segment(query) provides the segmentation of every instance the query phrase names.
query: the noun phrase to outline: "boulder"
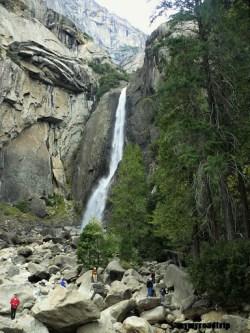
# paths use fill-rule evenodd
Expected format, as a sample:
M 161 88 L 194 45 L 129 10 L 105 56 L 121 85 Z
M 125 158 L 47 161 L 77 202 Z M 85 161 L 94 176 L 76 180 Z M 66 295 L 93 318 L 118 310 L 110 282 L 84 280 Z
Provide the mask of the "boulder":
M 70 269 L 68 269 L 68 268 L 63 271 L 63 275 L 64 277 L 67 281 L 68 282 L 76 280 L 76 279 L 78 275 L 77 266 L 76 268 Z
M 126 333 L 135 333 L 133 332 L 140 333 L 154 333 L 154 329 L 150 325 L 145 319 L 134 316 L 130 317 L 128 317 L 123 323 L 123 328 L 125 332 Z
M 28 268 L 28 269 L 31 274 L 28 278 L 28 279 L 31 283 L 35 283 L 40 281 L 43 280 L 49 280 L 50 276 L 50 274 L 48 271 L 48 269 L 41 265 L 36 264 L 32 263 L 29 263 Z
M 35 301 L 34 292 L 34 288 L 31 283 L 27 282 L 25 283 L 5 283 L 1 285 L 0 286 L 0 313 L 3 314 L 8 314 L 10 311 L 10 306 L 9 304 L 10 300 L 14 293 L 17 293 L 20 300 L 20 305 L 18 309 L 19 311 L 25 308 L 31 308 L 33 305 Z
M 48 214 L 44 200 L 41 199 L 37 197 L 34 197 L 30 202 L 29 207 L 30 211 L 35 215 L 41 218 L 43 218 L 47 216 Z
M 110 283 L 116 280 L 117 280 L 121 281 L 125 272 L 125 269 L 121 266 L 119 261 L 117 260 L 113 260 L 113 261 L 109 263 L 105 270 L 104 275 L 104 282 L 107 283 L 109 282 Z
M 11 265 L 13 266 L 10 266 L 7 272 L 7 276 L 10 278 L 14 277 L 14 276 L 19 274 L 20 272 L 19 268 L 17 266 Z
M 168 288 L 173 287 L 174 287 L 174 292 L 172 300 L 173 301 L 173 305 L 180 307 L 184 309 L 188 309 L 194 302 L 195 301 L 194 290 L 193 286 L 189 279 L 189 275 L 181 269 L 175 265 L 174 264 L 170 264 L 167 268 L 165 274 L 164 280 L 165 284 Z
M 223 314 L 221 322 L 228 326 L 226 332 L 231 333 L 250 333 L 250 320 L 239 316 L 237 315 L 226 315 L 228 314 L 224 315 Z M 219 333 L 224 333 L 226 327 L 223 328 L 216 331 Z M 229 327 L 230 324 L 230 329 Z
M 46 326 L 44 326 L 41 322 L 37 320 L 33 317 L 27 314 L 25 315 L 20 317 L 17 321 L 14 326 L 19 329 L 23 329 L 23 333 L 49 333 L 49 332 Z
M 26 258 L 32 255 L 33 254 L 33 250 L 32 248 L 27 246 L 28 247 L 23 247 L 19 248 L 17 252 L 18 254 L 18 255 L 22 256 Z
M 15 333 L 49 333 L 48 329 L 40 322 L 31 316 L 27 314 L 26 314 L 19 317 L 17 314 L 16 319 L 17 320 L 13 321 L 9 318 L 4 317 L 0 317 L 0 329 L 4 331 L 2 332 Z
M 76 255 L 69 255 L 63 254 L 65 255 L 58 255 L 53 259 L 51 264 L 54 265 L 59 266 L 57 267 L 64 268 L 69 267 L 73 268 L 77 266 L 77 259 Z
M 110 288 L 105 300 L 105 305 L 106 303 L 107 307 L 111 306 L 123 300 L 129 299 L 132 297 L 132 293 L 130 288 L 124 285 L 122 282 L 118 281 L 114 281 L 111 285 L 111 288 Z
M 107 293 L 107 289 L 103 283 L 102 282 L 92 283 L 91 281 L 92 271 L 90 270 L 81 275 L 77 280 L 76 283 L 78 286 L 80 283 L 79 292 L 83 294 L 83 295 L 86 299 L 90 299 L 93 295 L 94 291 L 97 294 L 101 295 L 102 297 L 106 297 Z M 94 301 L 96 301 L 96 297 L 95 295 Z M 98 304 L 97 302 L 98 306 L 100 306 L 99 302 Z
M 145 283 L 144 279 L 143 278 L 138 272 L 133 269 L 130 269 L 126 271 L 125 272 L 122 279 L 122 283 L 124 284 L 132 290 L 132 292 L 135 292 L 140 290 L 141 288 L 141 284 Z
M 219 311 L 211 311 L 206 313 L 201 316 L 202 322 L 217 322 L 222 321 L 222 316 L 223 318 L 224 313 Z
M 141 312 L 145 311 L 150 310 L 157 307 L 161 305 L 161 299 L 158 297 L 151 297 L 149 298 L 145 297 L 145 298 L 137 300 L 136 304 L 139 311 L 140 312 Z
M 100 318 L 100 312 L 97 306 L 91 301 L 83 298 L 83 295 L 77 290 L 72 290 L 58 286 L 49 293 L 48 297 L 44 298 L 41 302 L 35 304 L 32 310 L 34 317 L 44 323 L 48 327 L 56 330 L 60 330 L 60 332 L 66 332 L 70 330 L 73 330 L 82 325 L 96 320 Z
M 187 319 L 191 319 L 194 320 L 194 321 L 202 315 L 209 311 L 211 304 L 208 299 L 202 299 L 195 301 L 193 304 L 186 309 L 182 309 L 183 313 Z
M 55 265 L 52 265 L 48 267 L 48 272 L 50 275 L 55 274 L 60 271 L 60 268 L 59 267 Z
M 159 306 L 155 308 L 147 311 L 145 311 L 141 313 L 140 317 L 146 320 L 151 324 L 159 323 L 165 321 L 165 317 L 166 313 L 165 309 L 163 306 Z
M 124 320 L 131 310 L 135 308 L 135 301 L 131 300 L 126 300 L 118 303 L 112 306 L 101 312 L 101 317 L 97 322 L 88 324 L 81 327 L 77 330 L 77 333 L 117 333 L 115 329 L 115 325 L 117 322 L 121 322 Z
M 15 327 L 15 323 L 9 318 L 0 316 L 0 333 L 7 333 L 5 332 L 12 333 L 24 333 L 22 329 L 18 328 Z

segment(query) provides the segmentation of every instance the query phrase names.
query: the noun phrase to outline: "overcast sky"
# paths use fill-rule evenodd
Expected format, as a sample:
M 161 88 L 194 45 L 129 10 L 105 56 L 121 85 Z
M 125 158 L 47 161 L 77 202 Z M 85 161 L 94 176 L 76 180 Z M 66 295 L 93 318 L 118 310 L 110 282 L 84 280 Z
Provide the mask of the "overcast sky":
M 158 20 L 154 25 L 150 25 L 150 16 L 152 15 L 157 4 L 159 4 L 160 0 L 96 0 L 99 4 L 107 8 L 109 11 L 114 13 L 121 17 L 126 18 L 132 25 L 149 34 L 153 30 L 155 29 L 157 25 L 164 21 L 164 19 Z

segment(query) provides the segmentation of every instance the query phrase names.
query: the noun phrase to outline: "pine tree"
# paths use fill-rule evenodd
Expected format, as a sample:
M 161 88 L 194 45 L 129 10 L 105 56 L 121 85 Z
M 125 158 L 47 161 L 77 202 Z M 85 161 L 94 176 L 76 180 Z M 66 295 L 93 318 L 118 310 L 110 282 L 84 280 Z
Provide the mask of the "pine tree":
M 145 171 L 142 154 L 138 145 L 129 145 L 126 147 L 123 159 L 119 168 L 117 181 L 112 190 L 110 201 L 112 205 L 111 212 L 111 219 L 108 229 L 113 231 L 120 241 L 120 254 L 121 258 L 128 260 L 132 259 L 136 260 L 139 254 L 140 248 L 143 242 L 147 221 L 147 198 L 148 192 Z

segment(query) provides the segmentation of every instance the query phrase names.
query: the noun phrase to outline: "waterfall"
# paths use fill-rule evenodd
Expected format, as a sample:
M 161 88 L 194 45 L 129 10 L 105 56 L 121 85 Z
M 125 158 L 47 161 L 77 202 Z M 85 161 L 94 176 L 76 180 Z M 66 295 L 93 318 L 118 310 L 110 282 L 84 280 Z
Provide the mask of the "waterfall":
M 102 219 L 106 204 L 107 197 L 110 183 L 117 169 L 118 165 L 122 158 L 124 142 L 124 133 L 125 117 L 126 109 L 125 111 L 126 99 L 126 88 L 123 88 L 120 95 L 119 100 L 118 106 L 116 112 L 115 124 L 112 141 L 111 158 L 110 157 L 109 171 L 108 175 L 101 178 L 98 183 L 97 186 L 91 195 L 89 199 L 83 216 L 81 228 L 83 229 L 89 222 L 93 218 L 97 218 L 100 222 Z

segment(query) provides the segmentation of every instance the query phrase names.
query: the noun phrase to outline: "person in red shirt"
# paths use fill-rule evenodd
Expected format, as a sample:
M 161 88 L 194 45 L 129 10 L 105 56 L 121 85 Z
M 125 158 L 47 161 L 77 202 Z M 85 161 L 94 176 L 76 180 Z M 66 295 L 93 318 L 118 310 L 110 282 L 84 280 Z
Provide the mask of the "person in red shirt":
M 20 301 L 17 295 L 18 294 L 14 294 L 10 301 L 11 307 L 11 318 L 12 320 L 15 319 L 17 309 L 20 303 Z

